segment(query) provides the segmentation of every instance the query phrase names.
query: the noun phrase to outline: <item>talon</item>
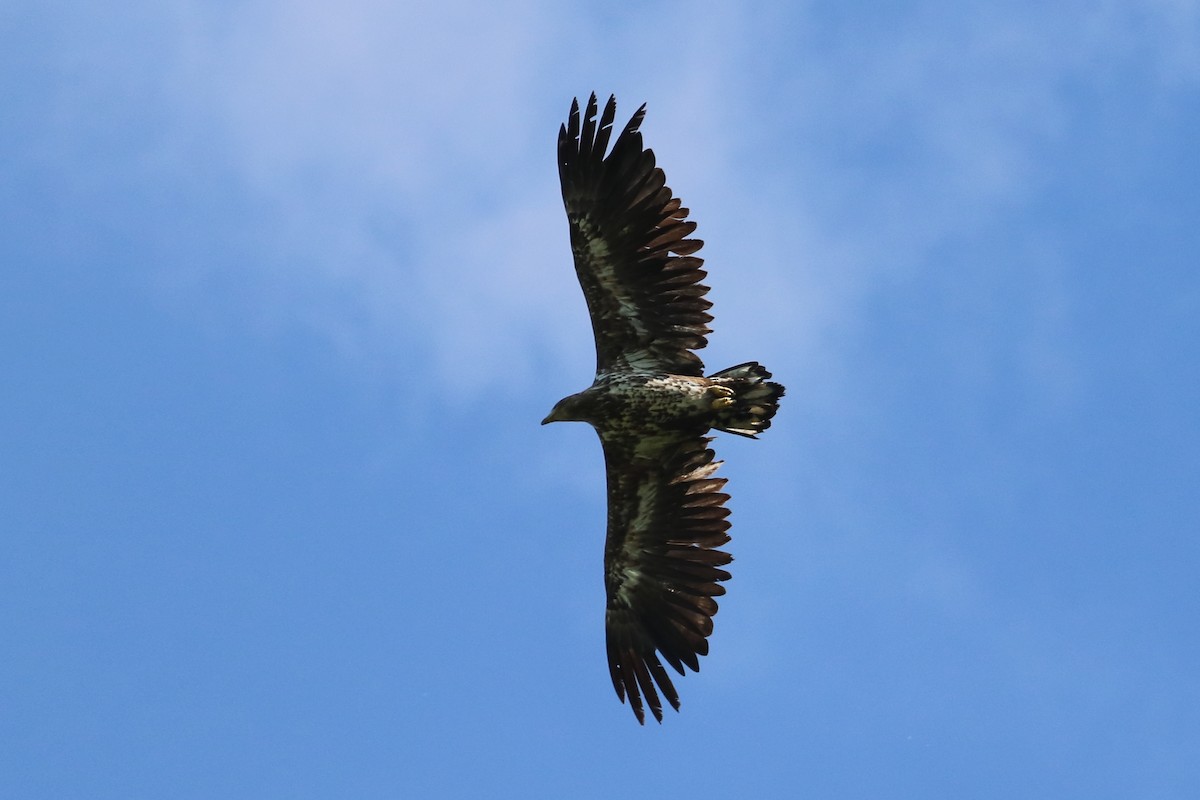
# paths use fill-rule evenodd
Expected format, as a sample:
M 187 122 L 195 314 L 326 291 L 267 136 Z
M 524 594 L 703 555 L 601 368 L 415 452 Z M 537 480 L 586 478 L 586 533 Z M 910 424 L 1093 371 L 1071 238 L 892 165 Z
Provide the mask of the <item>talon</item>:
M 713 398 L 711 402 L 711 409 L 718 411 L 731 407 L 734 403 L 735 391 L 725 386 L 713 384 L 707 387 L 707 391 Z

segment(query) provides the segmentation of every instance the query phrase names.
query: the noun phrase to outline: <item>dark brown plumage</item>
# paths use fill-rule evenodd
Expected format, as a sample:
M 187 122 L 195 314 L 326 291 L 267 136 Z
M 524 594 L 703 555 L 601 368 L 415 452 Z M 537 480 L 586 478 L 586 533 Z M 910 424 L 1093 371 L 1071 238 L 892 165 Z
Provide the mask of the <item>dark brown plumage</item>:
M 696 228 L 638 133 L 646 108 L 640 107 L 608 152 L 616 106 L 611 97 L 597 122 L 598 103 L 593 93 L 582 118 L 576 101 L 558 139 L 559 171 L 577 274 L 591 314 L 597 354 L 596 379 L 589 389 L 561 400 L 543 422 L 581 420 L 594 425 L 604 448 L 608 488 L 608 529 L 605 556 L 607 654 L 614 689 L 643 723 L 645 706 L 662 722 L 662 696 L 678 711 L 679 696 L 659 656 L 681 675 L 699 669 L 698 657 L 708 653 L 708 641 L 731 556 L 718 548 L 729 541 L 724 479 L 711 477 L 719 465 L 705 435 L 712 428 L 751 437 L 768 428 L 784 390 L 759 363 L 749 362 L 704 378 L 702 360 L 692 351 L 705 347 L 711 320 L 701 259 L 694 256 L 703 242 L 689 238 Z

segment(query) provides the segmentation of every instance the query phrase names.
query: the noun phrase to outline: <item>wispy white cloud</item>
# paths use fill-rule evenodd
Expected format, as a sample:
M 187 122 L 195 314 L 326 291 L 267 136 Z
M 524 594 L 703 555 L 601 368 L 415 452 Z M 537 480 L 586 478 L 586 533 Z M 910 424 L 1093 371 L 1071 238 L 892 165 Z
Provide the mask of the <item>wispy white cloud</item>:
M 470 168 L 482 179 L 492 178 L 506 166 L 502 155 L 516 151 L 522 121 L 512 111 L 530 107 L 529 79 L 538 67 L 539 29 L 518 20 L 552 16 L 533 1 L 502 9 L 457 2 L 426 6 L 360 0 L 335 6 L 322 2 L 283 3 L 266 0 L 237 8 L 196 8 L 187 23 L 181 86 L 227 137 L 249 180 L 264 192 L 287 189 L 315 173 L 337 175 L 354 187 L 382 189 L 414 205 L 428 200 L 428 193 L 444 191 L 447 166 Z
M 775 319 L 800 320 L 807 300 L 820 322 L 811 335 L 857 325 L 864 299 L 879 291 L 902 291 L 905 284 L 939 272 L 963 290 L 964 299 L 979 298 L 992 275 L 945 258 L 945 251 L 999 234 L 998 222 L 1038 197 L 1064 166 L 1059 161 L 1078 131 L 1079 104 L 1116 90 L 1116 77 L 1137 68 L 1173 68 L 1173 78 L 1146 85 L 1146 91 L 1170 93 L 1175 81 L 1187 78 L 1185 47 L 1168 44 L 1178 38 L 1172 27 L 1188 14 L 1165 4 L 1111 3 L 1010 8 L 916 4 L 878 26 L 856 25 L 854 38 L 839 35 L 839 27 L 804 10 L 782 22 L 766 42 L 777 53 L 775 81 L 754 86 L 748 79 L 730 117 L 755 123 L 738 127 L 737 134 L 753 144 L 740 152 L 741 177 L 731 160 L 726 186 L 755 181 L 751 191 L 722 193 L 730 201 L 714 215 L 739 231 L 756 230 L 751 246 L 769 250 L 753 263 L 765 265 L 781 288 L 765 299 Z M 1030 286 L 1031 299 L 1059 276 L 1057 289 L 1044 295 L 1038 326 L 1017 333 L 1029 358 L 1025 377 L 1046 379 L 1045 391 L 1060 398 L 1072 383 L 1069 347 L 1071 289 L 1061 283 L 1061 256 L 1042 234 L 1008 228 L 1008 237 L 1034 235 L 1027 249 L 1046 267 L 1047 275 Z M 750 286 L 733 283 L 723 295 L 750 308 Z M 808 359 L 791 366 L 831 365 Z M 795 51 L 793 60 L 782 57 L 784 46 Z
M 477 326 L 494 320 L 482 295 L 505 296 L 528 290 L 494 243 L 480 240 L 501 221 L 519 217 L 528 199 L 525 140 L 535 127 L 543 144 L 553 139 L 529 114 L 545 28 L 527 20 L 552 20 L 556 12 L 533 3 L 495 8 L 459 3 L 404 7 L 367 0 L 346 4 L 261 2 L 237 8 L 186 6 L 179 23 L 179 60 L 167 81 L 183 127 L 207 133 L 189 146 L 214 151 L 269 220 L 260 232 L 269 256 L 257 267 L 281 284 L 325 286 L 327 291 L 273 292 L 273 301 L 299 301 L 286 314 L 323 329 L 345 352 L 377 362 L 379 355 L 446 360 L 450 352 L 472 338 L 479 343 L 501 339 Z M 467 241 L 480 245 L 475 255 L 465 250 Z M 554 168 L 548 159 L 543 171 L 548 179 Z M 445 375 L 462 373 L 446 364 Z M 462 307 L 474 297 L 479 307 Z M 337 299 L 331 307 L 321 295 Z
M 438 363 L 443 377 L 465 390 L 493 389 L 503 375 L 557 369 L 591 358 L 582 303 L 572 281 L 552 162 L 553 135 L 571 93 L 618 90 L 623 114 L 650 100 L 647 138 L 703 228 L 719 320 L 755 321 L 718 329 L 710 361 L 761 353 L 763 343 L 787 343 L 774 357 L 792 370 L 832 369 L 836 360 L 819 358 L 856 320 L 863 299 L 876 287 L 939 267 L 927 259 L 936 246 L 985 228 L 998 213 L 1036 194 L 1047 169 L 1042 146 L 1065 134 L 1071 113 L 1063 85 L 1090 81 L 1111 55 L 1178 38 L 1170 24 L 1194 24 L 1194 4 L 1176 2 L 1026 8 L 1021 12 L 918 4 L 888 26 L 858 28 L 851 39 L 813 7 L 780 10 L 660 3 L 633 14 L 597 18 L 595 10 L 528 1 L 515 9 L 459 3 L 406 7 L 370 0 L 338 5 L 262 1 L 233 9 L 181 5 L 177 66 L 166 78 L 183 124 L 206 133 L 191 144 L 220 150 L 247 191 L 272 211 L 278 224 L 263 227 L 264 251 L 286 254 L 262 267 L 270 282 L 313 286 L 312 292 L 276 291 L 274 301 L 296 304 L 279 314 L 322 329 L 350 353 L 403 352 Z M 1179 41 L 1160 60 L 1187 74 L 1190 50 Z

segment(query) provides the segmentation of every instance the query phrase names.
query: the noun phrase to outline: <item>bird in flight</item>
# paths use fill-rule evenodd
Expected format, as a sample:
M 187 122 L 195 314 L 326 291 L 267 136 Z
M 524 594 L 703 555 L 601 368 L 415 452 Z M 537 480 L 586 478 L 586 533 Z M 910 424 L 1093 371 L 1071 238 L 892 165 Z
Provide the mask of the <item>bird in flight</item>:
M 718 548 L 730 541 L 725 479 L 713 477 L 718 465 L 707 434 L 712 428 L 752 438 L 768 428 L 785 391 L 758 362 L 747 362 L 705 377 L 701 359 L 693 352 L 706 346 L 711 320 L 698 239 L 688 238 L 696 228 L 638 132 L 646 111 L 641 106 L 608 150 L 617 107 L 611 96 L 597 122 L 598 104 L 594 92 L 581 116 L 577 99 L 558 135 L 558 165 L 576 272 L 591 316 L 597 359 L 593 385 L 558 402 L 543 422 L 580 421 L 591 423 L 601 439 L 606 465 L 608 504 L 605 564 L 607 658 L 614 689 L 643 725 L 646 705 L 661 724 L 663 696 L 678 712 L 679 696 L 658 655 L 681 675 L 699 670 L 698 657 L 708 654 L 708 643 L 731 556 Z

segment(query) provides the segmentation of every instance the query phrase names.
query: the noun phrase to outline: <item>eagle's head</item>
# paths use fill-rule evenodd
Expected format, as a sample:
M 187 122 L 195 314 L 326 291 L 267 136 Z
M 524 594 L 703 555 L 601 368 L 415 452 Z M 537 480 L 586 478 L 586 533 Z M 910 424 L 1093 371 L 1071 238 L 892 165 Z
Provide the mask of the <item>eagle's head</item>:
M 564 398 L 557 403 L 547 417 L 542 421 L 542 425 L 558 421 L 590 421 L 588 404 L 585 391 Z

